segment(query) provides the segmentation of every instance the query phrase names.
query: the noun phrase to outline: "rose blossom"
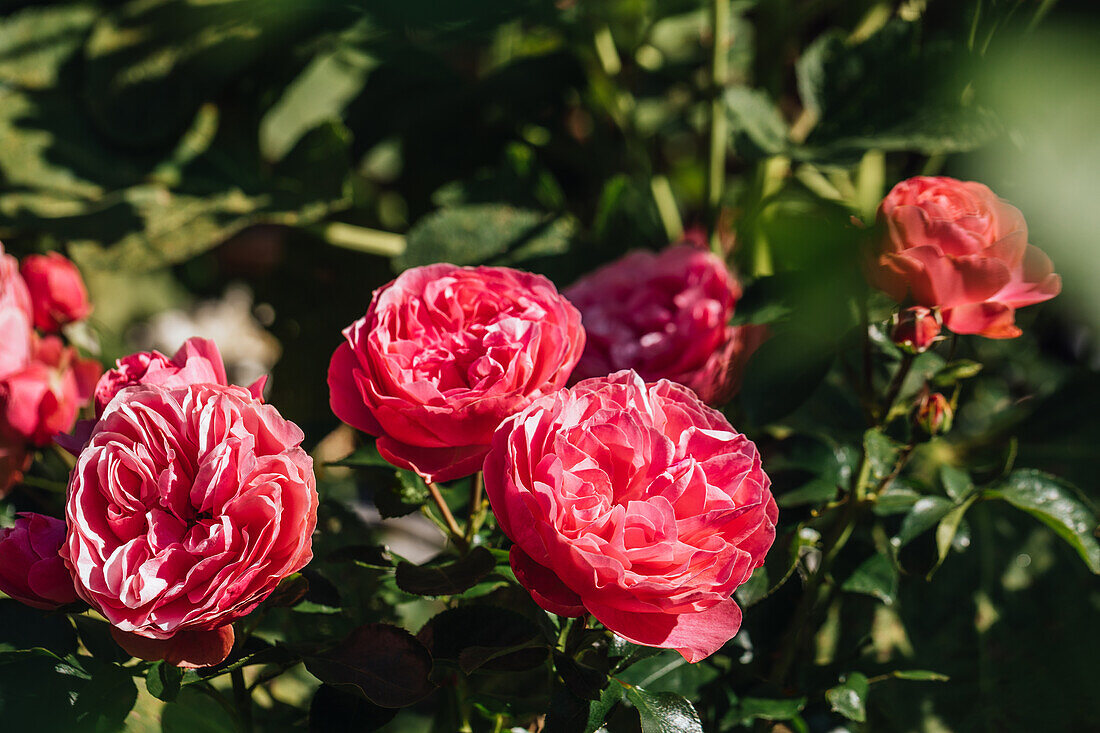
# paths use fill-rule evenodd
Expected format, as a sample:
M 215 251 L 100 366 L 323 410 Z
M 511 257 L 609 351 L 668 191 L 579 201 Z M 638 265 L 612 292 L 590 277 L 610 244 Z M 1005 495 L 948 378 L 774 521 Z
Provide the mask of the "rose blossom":
M 38 609 L 49 610 L 78 601 L 71 576 L 59 554 L 59 549 L 65 538 L 66 526 L 64 521 L 45 515 L 27 512 L 18 514 L 13 527 L 0 529 L 0 590 L 16 600 Z
M 73 574 L 78 594 L 107 618 L 117 630 L 116 638 L 131 654 L 201 667 L 219 662 L 233 645 L 230 622 L 249 613 L 287 576 L 309 563 L 318 502 L 311 459 L 300 446 L 304 433 L 242 388 L 200 384 L 172 389 L 147 384 L 126 389 L 111 401 L 81 452 L 70 480 L 67 504 L 68 535 L 61 553 Z
M 687 245 L 674 245 L 659 253 L 636 251 L 586 276 L 565 291 L 565 295 L 580 309 L 588 338 L 585 351 L 573 375 L 574 380 L 601 376 L 623 369 L 635 369 L 645 380 L 668 379 L 692 388 L 706 403 L 717 404 L 727 401 L 737 392 L 746 361 L 767 336 L 764 326 L 729 326 L 741 288 L 722 260 L 708 251 Z
M 45 255 L 29 255 L 22 260 L 20 271 L 30 293 L 34 326 L 40 330 L 48 333 L 57 332 L 62 326 L 85 319 L 93 311 L 85 285 L 79 271 L 71 261 L 57 252 L 51 252 Z
M 568 617 L 588 612 L 617 634 L 637 644 L 676 649 L 691 663 L 712 654 L 738 632 L 742 612 L 730 595 L 762 564 L 775 536 L 777 510 L 755 446 L 685 387 L 665 380 L 647 384 L 634 372 L 626 371 L 588 380 L 537 400 L 498 429 L 484 464 L 485 489 L 500 527 L 513 542 L 510 561 L 517 578 L 545 610 Z
M 1012 338 L 1022 334 L 1014 322 L 1015 309 L 1047 300 L 1061 292 L 1061 282 L 1046 254 L 1028 242 L 1027 226 L 1020 211 L 1002 200 L 983 184 L 942 177 L 915 177 L 897 184 L 880 204 L 878 218 L 883 231 L 868 269 L 871 283 L 901 303 L 909 295 L 920 306 L 939 309 L 945 326 L 958 334 L 979 334 L 991 338 Z
M 32 329 L 30 297 L 25 284 L 18 270 L 18 261 L 10 255 L 4 253 L 4 246 L 0 243 L 0 378 L 23 367 L 30 358 Z
M 50 444 L 56 434 L 72 430 L 79 409 L 89 403 L 93 386 L 102 369 L 97 361 L 81 358 L 73 347 L 67 346 L 55 335 L 35 339 L 30 360 L 20 369 L 0 378 L 0 430 L 23 437 L 27 442 L 40 447 Z
M 187 340 L 171 358 L 157 351 L 139 352 L 117 359 L 115 367 L 102 375 L 95 388 L 95 400 L 96 414 L 101 414 L 113 397 L 124 388 L 141 384 L 156 385 L 171 389 L 201 383 L 229 385 L 222 357 L 214 341 L 194 337 Z M 258 381 L 248 389 L 258 400 L 261 396 L 266 377 Z
M 428 481 L 444 481 L 478 471 L 496 426 L 536 398 L 564 386 L 585 344 L 578 311 L 542 276 L 505 268 L 485 267 L 473 268 L 439 264 L 410 269 L 374 293 L 366 315 L 343 331 L 346 340 L 333 354 L 328 377 L 332 410 L 343 422 L 378 437 L 377 449 L 390 463 L 417 471 Z
M 893 343 L 911 353 L 918 354 L 927 351 L 939 337 L 941 326 L 937 314 L 931 310 L 922 306 L 914 306 L 903 310 L 895 316 L 895 322 L 891 334 L 891 339 Z
M 10 255 L 6 254 L 2 243 L 0 243 L 0 312 L 8 307 L 13 307 L 22 312 L 30 319 L 32 315 L 32 309 L 30 295 L 26 284 L 19 272 L 19 264 L 17 259 Z

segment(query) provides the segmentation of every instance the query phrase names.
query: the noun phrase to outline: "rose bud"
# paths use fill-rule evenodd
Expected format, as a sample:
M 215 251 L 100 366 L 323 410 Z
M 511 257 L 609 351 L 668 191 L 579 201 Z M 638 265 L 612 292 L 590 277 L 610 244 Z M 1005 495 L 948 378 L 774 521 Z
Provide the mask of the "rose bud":
M 84 282 L 76 266 L 67 258 L 55 251 L 44 255 L 30 255 L 24 258 L 19 269 L 30 293 L 34 325 L 39 330 L 48 333 L 59 331 L 64 325 L 85 319 L 91 313 L 92 308 Z
M 79 410 L 90 401 L 93 386 L 102 368 L 97 361 L 81 358 L 73 347 L 65 346 L 57 336 L 46 336 L 35 341 L 30 361 L 21 369 L 0 378 L 0 429 L 19 436 L 37 447 L 49 445 L 56 434 L 69 432 L 73 427 Z
M 755 445 L 687 388 L 665 380 L 647 384 L 631 370 L 587 380 L 537 400 L 498 429 L 484 464 L 484 485 L 500 527 L 513 542 L 510 558 L 516 577 L 543 609 L 567 617 L 590 613 L 612 632 L 639 645 L 676 649 L 691 663 L 713 654 L 738 632 L 743 614 L 731 595 L 763 562 L 775 536 L 777 509 Z
M 0 529 L 0 590 L 15 600 L 38 609 L 51 610 L 78 601 L 72 577 L 59 554 L 59 550 L 65 538 L 66 526 L 65 521 L 45 515 L 27 512 L 18 514 L 13 527 Z
M 1014 338 L 1022 333 L 1015 323 L 1015 309 L 1048 300 L 1061 292 L 1061 282 L 1046 254 L 1028 242 L 1027 226 L 1021 213 L 981 184 L 942 177 L 916 177 L 897 184 L 881 203 L 877 216 L 882 231 L 867 267 L 871 283 L 901 303 L 909 296 L 920 306 L 939 309 L 944 326 L 958 334 L 977 334 L 992 338 Z
M 229 385 L 222 357 L 214 341 L 195 337 L 187 340 L 171 358 L 156 351 L 134 353 L 117 360 L 115 368 L 104 373 L 95 386 L 95 406 L 97 415 L 101 415 L 108 404 L 118 392 L 127 387 L 143 384 L 156 385 L 171 389 L 201 383 Z M 262 399 L 262 389 L 266 380 L 265 376 L 248 388 L 256 399 Z
M 376 446 L 383 457 L 395 465 L 414 470 L 429 482 L 455 479 L 479 471 L 496 426 L 541 396 L 564 386 L 583 349 L 585 338 L 578 311 L 544 277 L 507 268 L 483 267 L 472 268 L 438 264 L 410 269 L 374 293 L 366 315 L 344 330 L 345 341 L 333 354 L 328 375 L 331 409 L 344 423 L 377 437 Z
M 718 405 L 727 401 L 738 391 L 745 363 L 767 336 L 764 326 L 729 326 L 741 288 L 722 260 L 706 250 L 687 245 L 677 245 L 658 253 L 636 251 L 580 279 L 564 293 L 581 312 L 587 336 L 586 349 L 573 375 L 573 381 L 605 375 L 624 369 L 633 369 L 646 380 L 668 379 L 690 387 L 705 402 Z
M 953 418 L 953 410 L 947 398 L 942 393 L 925 393 L 919 400 L 916 408 L 915 419 L 916 424 L 929 435 L 936 435 L 948 432 L 952 426 Z
M 939 337 L 941 326 L 936 313 L 929 309 L 922 306 L 915 306 L 902 310 L 894 316 L 895 321 L 891 336 L 893 343 L 909 353 L 918 354 L 925 352 Z
M 180 666 L 208 666 L 220 662 L 233 646 L 232 621 L 250 613 L 285 578 L 309 563 L 318 502 L 312 460 L 301 447 L 303 431 L 241 387 L 201 384 L 172 389 L 147 384 L 125 389 L 110 402 L 79 455 L 69 483 L 66 510 L 69 531 L 61 553 L 73 575 L 78 594 L 115 626 L 115 638 L 128 652 L 146 659 L 162 659 Z

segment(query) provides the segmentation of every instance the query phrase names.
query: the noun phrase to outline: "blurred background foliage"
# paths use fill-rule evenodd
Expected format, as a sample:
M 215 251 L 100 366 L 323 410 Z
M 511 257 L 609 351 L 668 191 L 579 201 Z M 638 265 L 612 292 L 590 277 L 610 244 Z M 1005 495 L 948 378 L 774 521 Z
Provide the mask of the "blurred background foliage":
M 0 237 L 15 254 L 61 247 L 82 267 L 97 307 L 91 323 L 107 362 L 140 347 L 171 351 L 190 334 L 214 337 L 239 379 L 271 370 L 271 402 L 303 427 L 323 459 L 340 458 L 353 444 L 328 409 L 325 370 L 342 328 L 363 313 L 372 290 L 404 268 L 435 261 L 513 265 L 547 274 L 561 285 L 635 247 L 659 247 L 712 220 L 747 289 L 736 318 L 772 324 L 773 336 L 755 357 L 729 415 L 761 445 L 779 493 L 809 490 L 780 501 L 788 528 L 809 517 L 814 478 L 850 469 L 844 451 L 864 435 L 858 405 L 841 387 L 838 365 L 857 350 L 858 242 L 884 192 L 901 177 L 940 173 L 982 181 L 1026 212 L 1033 242 L 1050 254 L 1066 285 L 1059 300 L 1023 313 L 1026 336 L 1008 343 L 965 338 L 958 355 L 983 362 L 951 435 L 919 449 L 914 473 L 883 509 L 882 530 L 897 537 L 922 494 L 957 499 L 940 475 L 944 464 L 967 463 L 978 482 L 998 476 L 1006 464 L 1050 471 L 1078 485 L 1095 507 L 1100 429 L 1098 216 L 1100 15 L 1090 0 L 733 0 L 723 88 L 713 85 L 709 10 L 699 0 L 485 0 L 473 3 L 306 0 L 2 0 L 0 24 Z M 1009 505 L 989 501 L 961 519 L 949 559 L 927 531 L 897 550 L 903 581 L 837 597 L 815 643 L 814 686 L 836 685 L 836 668 L 926 669 L 950 676 L 952 682 L 875 681 L 866 715 L 870 729 L 908 731 L 1097 730 L 1096 650 L 1100 648 L 1100 589 L 1071 547 Z M 738 652 L 689 668 L 662 654 L 631 668 L 628 681 L 684 694 L 696 703 L 708 731 L 791 717 L 743 694 L 758 687 L 767 642 L 786 626 L 795 588 L 781 587 L 764 613 L 748 613 Z M 368 621 L 392 620 L 416 630 L 439 606 L 346 572 L 335 561 L 318 563 L 345 614 L 326 614 L 322 581 L 311 582 L 317 612 L 283 624 L 299 635 L 333 636 Z M 341 547 L 375 541 L 345 501 L 388 492 L 332 467 L 323 473 L 321 558 Z M 803 714 L 812 730 L 859 725 L 812 701 Z M 722 110 L 716 186 L 709 181 L 711 105 Z M 287 699 L 307 699 L 317 682 L 304 673 L 281 680 Z M 204 702 L 195 699 L 164 717 L 184 731 Z M 773 552 L 773 581 L 799 547 L 797 539 Z M 386 730 L 427 729 L 416 708 Z M 890 304 L 873 299 L 871 321 L 885 321 Z M 271 720 L 295 719 L 275 700 Z M 612 731 L 638 725 L 617 714 Z M 549 704 L 533 692 L 533 712 Z

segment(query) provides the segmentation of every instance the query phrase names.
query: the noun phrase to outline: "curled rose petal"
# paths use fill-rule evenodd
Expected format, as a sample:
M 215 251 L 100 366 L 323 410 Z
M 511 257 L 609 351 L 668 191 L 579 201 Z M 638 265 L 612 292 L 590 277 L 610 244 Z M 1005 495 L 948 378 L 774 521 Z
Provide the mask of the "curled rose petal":
M 224 625 L 211 630 L 187 630 L 179 632 L 169 639 L 154 639 L 132 633 L 122 631 L 116 627 L 111 628 L 112 637 L 119 646 L 132 656 L 149 661 L 163 660 L 169 664 L 183 668 L 199 668 L 217 665 L 227 658 L 233 647 L 235 636 L 232 625 Z

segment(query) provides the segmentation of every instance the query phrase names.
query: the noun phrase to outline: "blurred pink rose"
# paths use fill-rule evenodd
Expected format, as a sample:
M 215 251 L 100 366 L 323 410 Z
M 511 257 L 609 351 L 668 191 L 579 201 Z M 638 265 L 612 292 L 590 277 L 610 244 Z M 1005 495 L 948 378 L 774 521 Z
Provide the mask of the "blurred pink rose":
M 343 331 L 346 341 L 334 352 L 328 375 L 331 409 L 345 423 L 377 437 L 377 449 L 390 463 L 416 471 L 429 481 L 444 481 L 477 472 L 497 426 L 536 398 L 565 384 L 585 344 L 579 313 L 541 276 L 506 268 L 468 268 L 439 264 L 411 269 L 375 292 L 366 315 Z
M 485 489 L 500 527 L 513 542 L 510 561 L 517 577 L 542 608 L 562 616 L 578 616 L 587 611 L 618 635 L 641 645 L 676 649 L 691 663 L 710 655 L 738 632 L 742 612 L 730 595 L 761 565 L 774 539 L 777 508 L 755 446 L 686 388 L 665 380 L 646 385 L 636 373 L 627 371 L 588 380 L 540 399 L 498 429 L 484 466 Z
M 1014 338 L 1022 333 L 1014 323 L 1015 309 L 1051 299 L 1061 291 L 1061 282 L 1046 254 L 1028 242 L 1027 226 L 1020 211 L 997 197 L 986 185 L 943 177 L 916 177 L 898 183 L 880 204 L 878 218 L 883 231 L 868 269 L 871 283 L 901 303 L 909 296 L 920 306 L 940 309 L 944 326 L 958 334 L 977 334 L 992 338 Z
M 581 312 L 588 339 L 585 351 L 573 375 L 574 381 L 608 374 L 623 369 L 634 369 L 646 380 L 668 379 L 692 388 L 705 403 L 722 404 L 737 392 L 746 361 L 767 336 L 763 326 L 729 326 L 741 288 L 722 260 L 706 250 L 687 245 L 675 245 L 659 253 L 636 251 L 586 276 L 564 292 Z
M 17 436 L 7 435 L 0 432 L 0 499 L 4 498 L 14 486 L 21 482 L 30 462 L 31 456 L 23 440 Z
M 55 251 L 44 255 L 29 255 L 21 261 L 20 271 L 30 293 L 34 325 L 38 330 L 48 333 L 59 331 L 64 325 L 85 319 L 91 313 L 92 308 L 84 282 L 76 266 L 67 258 Z
M 107 618 L 124 648 L 149 659 L 162 658 L 183 666 L 214 665 L 233 646 L 230 622 L 251 612 L 283 579 L 311 561 L 311 537 L 316 524 L 317 497 L 312 460 L 300 446 L 304 433 L 242 388 L 201 384 L 172 389 L 148 385 L 128 388 L 111 401 L 80 454 L 70 480 L 67 504 L 68 536 L 61 552 L 74 576 L 78 594 Z
M 101 372 L 101 365 L 93 360 L 81 358 L 73 347 L 65 346 L 61 339 L 53 335 L 34 339 L 32 357 L 23 367 L 0 378 L 0 430 L 19 436 L 35 446 L 49 445 L 56 434 L 68 432 L 73 428 L 79 409 L 89 403 L 94 385 Z
M 25 284 L 18 270 L 18 261 L 10 255 L 5 254 L 3 247 L 0 243 L 0 378 L 23 367 L 30 360 L 32 331 L 30 298 Z
M 228 385 L 225 367 L 218 348 L 213 341 L 195 337 L 187 340 L 171 358 L 156 351 L 134 353 L 117 360 L 115 367 L 102 375 L 95 388 L 95 400 L 96 414 L 100 415 L 114 396 L 124 388 L 144 384 L 161 386 L 169 389 L 204 383 Z M 248 388 L 256 398 L 260 400 L 265 377 Z
M 31 299 L 27 286 L 19 272 L 19 264 L 16 258 L 5 253 L 2 243 L 0 243 L 0 312 L 9 307 L 13 307 L 25 314 L 28 318 L 32 317 Z
M 38 609 L 49 610 L 78 601 L 72 577 L 59 554 L 59 550 L 65 539 L 66 526 L 63 520 L 36 513 L 19 513 L 13 527 L 0 529 L 0 590 L 16 600 Z

